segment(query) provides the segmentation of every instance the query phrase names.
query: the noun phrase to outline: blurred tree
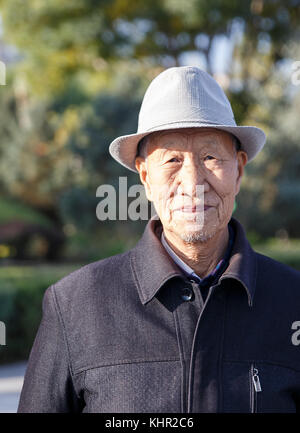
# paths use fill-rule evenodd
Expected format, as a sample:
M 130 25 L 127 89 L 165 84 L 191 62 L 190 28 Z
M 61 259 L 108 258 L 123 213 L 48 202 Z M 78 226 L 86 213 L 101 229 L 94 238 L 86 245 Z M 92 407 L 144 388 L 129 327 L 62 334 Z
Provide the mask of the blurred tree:
M 121 68 L 114 78 L 111 92 L 104 91 L 94 96 L 81 110 L 78 128 L 70 135 L 68 145 L 73 154 L 81 161 L 81 181 L 67 189 L 60 197 L 60 204 L 65 218 L 75 224 L 78 228 L 84 226 L 88 228 L 99 226 L 99 222 L 95 217 L 95 210 L 98 200 L 95 196 L 96 189 L 100 185 L 109 183 L 118 190 L 118 176 L 128 176 L 128 187 L 137 181 L 137 176 L 125 168 L 120 169 L 119 165 L 112 159 L 107 150 L 107 146 L 115 137 L 116 131 L 122 135 L 135 130 L 138 113 L 142 95 L 143 81 L 140 77 L 133 75 Z M 82 209 L 91 210 L 87 212 L 84 224 Z
M 256 164 L 248 167 L 251 199 L 239 202 L 238 208 L 249 227 L 254 221 L 246 211 L 251 200 L 263 233 L 269 233 L 276 224 L 265 224 L 265 214 L 270 214 L 283 198 L 296 194 L 295 186 L 299 178 L 290 176 L 288 181 L 277 175 L 288 170 L 295 173 L 290 167 L 286 152 L 280 157 L 279 144 L 284 136 L 291 146 L 297 142 L 288 131 L 279 130 L 278 125 L 282 103 L 286 104 L 285 117 L 294 102 L 280 94 L 274 95 L 271 90 L 276 74 L 284 60 L 294 55 L 288 52 L 288 48 L 299 36 L 300 0 L 288 0 L 283 3 L 277 0 L 252 0 L 241 2 L 230 0 L 192 0 L 186 3 L 179 0 L 108 0 L 71 0 L 67 2 L 34 0 L 0 0 L 6 39 L 16 45 L 23 57 L 11 72 L 14 91 L 1 101 L 3 110 L 9 113 L 0 125 L 0 133 L 3 138 L 0 146 L 1 156 L 0 185 L 13 196 L 22 197 L 25 202 L 43 209 L 55 219 L 70 219 L 75 222 L 92 226 L 91 217 L 84 220 L 78 203 L 85 203 L 91 210 L 95 201 L 95 185 L 103 182 L 113 184 L 117 175 L 130 174 L 109 157 L 107 150 L 109 142 L 116 136 L 135 131 L 138 107 L 147 84 L 163 68 L 184 63 L 187 54 L 201 62 L 208 72 L 214 73 L 229 95 L 238 123 L 260 125 L 269 132 L 276 127 L 276 136 L 270 135 L 270 146 L 279 152 L 276 161 L 264 152 Z M 216 66 L 216 44 L 221 37 L 226 42 L 227 60 L 225 75 L 219 75 Z M 275 122 L 275 105 L 279 113 Z M 282 81 L 278 87 L 288 85 Z M 289 224 L 295 226 L 291 217 Z
M 212 61 L 212 52 L 216 39 L 221 35 L 232 42 L 235 50 L 233 63 L 230 68 L 230 74 L 236 67 L 240 69 L 239 76 L 245 86 L 253 79 L 261 82 L 267 78 L 269 65 L 283 58 L 285 46 L 298 27 L 300 15 L 300 0 L 288 0 L 283 3 L 277 0 L 248 0 L 243 2 L 228 0 L 192 0 L 186 3 L 179 0 L 137 0 L 133 2 L 126 0 L 71 0 L 64 2 L 53 0 L 46 2 L 39 0 L 0 0 L 6 36 L 21 50 L 25 57 L 24 70 L 32 86 L 41 93 L 45 92 L 49 94 L 54 89 L 62 89 L 73 74 L 85 70 L 91 72 L 105 68 L 106 62 L 118 62 L 122 59 L 129 59 L 149 60 L 156 64 L 169 66 L 178 64 L 183 53 L 193 51 L 204 58 L 208 72 L 214 72 Z M 269 63 L 264 62 L 265 68 L 253 68 L 253 55 L 268 51 Z M 242 43 L 237 43 L 242 37 Z
M 77 168 L 74 163 L 71 153 L 64 145 L 77 120 L 76 115 L 71 108 L 65 111 L 62 116 L 58 116 L 46 105 L 42 103 L 31 104 L 26 109 L 30 123 L 25 122 L 26 117 L 21 111 L 19 100 L 20 95 L 15 91 L 14 93 L 9 86 L 2 93 L 3 97 L 0 102 L 2 110 L 5 114 L 0 121 L 1 138 L 0 145 L 0 166 L 1 176 L 0 176 L 2 191 L 43 211 L 51 213 L 56 193 L 66 186 L 70 181 L 70 176 L 75 177 Z
M 300 215 L 300 136 L 299 131 L 300 89 L 291 83 L 291 75 L 285 73 L 292 69 L 288 67 L 283 75 L 277 71 L 272 74 L 263 94 L 259 98 L 259 107 L 268 113 L 268 140 L 264 150 L 246 169 L 246 176 L 238 200 L 239 204 L 237 214 L 249 229 L 257 232 L 262 236 L 271 236 L 285 232 L 285 236 L 299 237 L 300 231 L 298 222 Z

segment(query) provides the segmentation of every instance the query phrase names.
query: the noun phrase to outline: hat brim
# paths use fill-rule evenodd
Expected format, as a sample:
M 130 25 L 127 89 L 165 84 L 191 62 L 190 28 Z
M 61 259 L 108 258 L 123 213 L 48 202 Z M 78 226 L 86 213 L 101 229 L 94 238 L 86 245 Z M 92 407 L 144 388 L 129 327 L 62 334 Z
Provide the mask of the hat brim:
M 205 124 L 195 124 L 195 122 L 185 122 L 168 125 L 169 126 L 163 125 L 154 129 L 144 132 L 121 136 L 115 139 L 109 146 L 109 152 L 114 159 L 122 165 L 134 172 L 138 173 L 135 167 L 135 161 L 137 150 L 137 145 L 142 138 L 154 132 L 180 129 L 185 128 L 211 128 L 228 132 L 236 136 L 240 141 L 241 145 L 241 149 L 247 153 L 248 157 L 247 163 L 251 161 L 258 154 L 265 144 L 266 139 L 266 135 L 260 128 L 252 126 L 233 126 Z

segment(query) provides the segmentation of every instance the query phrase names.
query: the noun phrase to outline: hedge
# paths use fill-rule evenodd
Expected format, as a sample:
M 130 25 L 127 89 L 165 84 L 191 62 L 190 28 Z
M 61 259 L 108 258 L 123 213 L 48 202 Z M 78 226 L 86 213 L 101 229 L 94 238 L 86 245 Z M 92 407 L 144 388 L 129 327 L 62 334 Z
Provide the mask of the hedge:
M 41 306 L 44 293 L 49 286 L 82 265 L 55 266 L 53 265 L 38 265 L 36 266 L 9 266 L 0 268 L 0 320 L 5 323 L 6 331 L 6 345 L 0 346 L 0 364 L 24 360 L 28 358 L 41 318 L 42 312 Z

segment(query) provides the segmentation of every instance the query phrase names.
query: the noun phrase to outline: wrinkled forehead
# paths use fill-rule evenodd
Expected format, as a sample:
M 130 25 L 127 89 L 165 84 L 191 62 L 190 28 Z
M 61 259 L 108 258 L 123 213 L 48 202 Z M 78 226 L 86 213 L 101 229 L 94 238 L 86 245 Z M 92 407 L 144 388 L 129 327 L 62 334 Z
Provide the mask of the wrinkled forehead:
M 182 149 L 188 145 L 192 145 L 194 144 L 198 146 L 223 147 L 227 147 L 229 142 L 229 144 L 234 142 L 232 140 L 233 136 L 229 133 L 222 130 L 218 130 L 210 128 L 188 128 L 174 131 L 170 130 L 166 131 L 153 132 L 149 137 L 149 144 L 148 151 L 153 151 L 156 149 L 178 149 L 178 150 Z

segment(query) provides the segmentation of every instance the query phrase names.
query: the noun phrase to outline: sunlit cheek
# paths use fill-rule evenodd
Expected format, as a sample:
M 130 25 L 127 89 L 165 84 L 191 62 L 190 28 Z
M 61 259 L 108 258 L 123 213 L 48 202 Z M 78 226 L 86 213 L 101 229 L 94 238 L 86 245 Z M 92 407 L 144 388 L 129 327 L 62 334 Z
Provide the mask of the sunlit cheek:
M 230 195 L 235 193 L 235 186 L 236 188 L 235 182 L 236 170 L 234 166 L 230 165 L 229 164 L 226 168 L 214 171 L 213 181 L 215 185 L 215 187 L 220 193 L 220 195 L 225 196 Z
M 219 197 L 220 201 L 218 209 L 218 215 L 221 220 L 228 217 L 232 212 L 234 204 L 235 196 L 235 185 L 233 173 L 227 172 L 222 175 L 217 185 L 215 185 L 215 190 Z
M 152 185 L 152 192 L 153 202 L 156 210 L 162 221 L 171 221 L 172 217 L 171 211 L 174 198 L 174 185 L 170 182 L 165 181 L 161 182 Z
M 152 198 L 153 203 L 159 202 L 159 193 L 161 189 L 161 185 L 164 185 L 164 179 L 159 172 L 159 170 L 156 170 L 154 166 L 149 172 L 148 177 L 148 185 L 149 193 Z
M 235 188 L 233 183 L 224 181 L 220 186 L 218 189 L 218 194 L 219 196 L 224 198 L 228 198 L 235 195 Z

